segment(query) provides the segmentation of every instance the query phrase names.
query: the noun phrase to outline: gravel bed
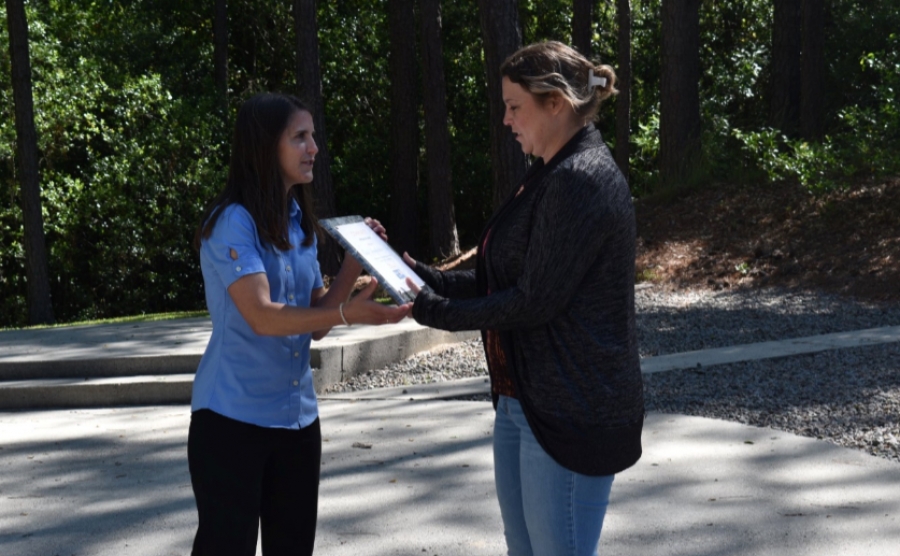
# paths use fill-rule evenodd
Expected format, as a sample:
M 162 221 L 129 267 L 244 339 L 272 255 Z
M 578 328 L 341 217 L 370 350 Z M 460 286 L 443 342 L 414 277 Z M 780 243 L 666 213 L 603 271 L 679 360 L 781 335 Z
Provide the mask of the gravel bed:
M 830 295 L 777 289 L 756 290 L 706 291 L 667 291 L 657 288 L 648 288 L 636 292 L 636 306 L 640 355 L 644 357 L 825 334 L 839 332 L 900 325 L 900 304 L 868 304 Z
M 488 375 L 481 339 L 440 347 L 414 356 L 381 369 L 371 371 L 352 377 L 348 380 L 326 387 L 322 393 L 336 393 L 360 391 L 380 388 L 432 383 Z
M 777 359 L 755 361 L 696 369 L 664 372 L 644 376 L 646 410 L 708 417 L 781 430 L 804 436 L 827 440 L 842 446 L 856 448 L 900 463 L 900 342 L 860 348 L 851 348 Z
M 809 437 L 824 439 L 900 463 L 900 342 L 866 347 L 833 350 L 807 355 L 645 375 L 645 401 L 648 410 L 695 415 L 778 429 Z M 636 293 L 639 348 L 642 357 L 846 331 L 900 325 L 900 304 L 869 304 L 828 295 L 782 290 L 692 291 L 671 292 L 648 287 Z M 481 341 L 470 341 L 419 355 L 325 389 L 329 393 L 426 383 L 487 375 Z M 484 395 L 465 399 L 487 399 Z

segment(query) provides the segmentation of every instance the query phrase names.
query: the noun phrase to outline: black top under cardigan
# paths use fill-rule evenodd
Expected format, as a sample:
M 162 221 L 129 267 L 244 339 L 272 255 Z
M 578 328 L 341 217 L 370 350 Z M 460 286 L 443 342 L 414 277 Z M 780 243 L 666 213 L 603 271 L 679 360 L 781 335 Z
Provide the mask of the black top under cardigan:
M 595 126 L 584 127 L 546 165 L 540 160 L 533 164 L 523 180 L 526 186 L 517 197 L 514 191 L 489 221 L 490 245 L 475 271 L 440 272 L 419 263 L 416 270 L 433 291 L 423 290 L 414 303 L 413 316 L 420 324 L 447 330 L 497 330 L 516 392 L 535 437 L 548 454 L 567 469 L 586 475 L 610 475 L 632 466 L 641 456 L 641 433 L 644 413 L 642 380 L 636 339 L 634 300 L 635 256 L 635 216 L 629 189 Z

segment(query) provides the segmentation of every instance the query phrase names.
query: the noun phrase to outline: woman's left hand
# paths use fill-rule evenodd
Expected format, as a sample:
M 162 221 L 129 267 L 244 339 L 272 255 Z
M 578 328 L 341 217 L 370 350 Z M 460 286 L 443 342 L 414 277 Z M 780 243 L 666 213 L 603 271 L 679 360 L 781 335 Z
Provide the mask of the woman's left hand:
M 388 238 L 385 227 L 376 219 L 369 217 L 365 217 L 364 221 L 377 235 L 387 242 Z
M 415 270 L 417 265 L 417 261 L 411 257 L 408 253 L 409 252 L 404 251 L 403 255 L 402 253 L 402 258 L 407 265 L 412 269 Z
M 421 290 L 415 283 L 411 278 L 406 278 L 406 284 L 417 297 Z
M 387 242 L 388 238 L 385 227 L 381 224 L 379 220 L 370 217 L 366 217 L 363 222 L 372 229 L 383 241 Z M 363 268 L 361 264 L 352 255 L 348 254 L 344 257 L 344 262 L 342 266 L 347 265 L 351 265 L 354 267 L 348 270 L 354 272 L 357 276 L 362 272 Z

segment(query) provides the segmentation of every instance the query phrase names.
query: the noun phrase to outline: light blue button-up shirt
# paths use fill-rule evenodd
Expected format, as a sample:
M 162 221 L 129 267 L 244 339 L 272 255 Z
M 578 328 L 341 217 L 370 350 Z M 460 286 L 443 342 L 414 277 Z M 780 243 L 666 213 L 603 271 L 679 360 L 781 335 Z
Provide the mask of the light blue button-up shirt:
M 226 289 L 238 279 L 249 274 L 266 273 L 272 301 L 300 307 L 309 307 L 312 291 L 323 286 L 315 243 L 308 247 L 301 245 L 305 235 L 300 226 L 301 212 L 297 203 L 292 201 L 289 224 L 289 239 L 293 248 L 285 252 L 261 243 L 253 219 L 242 205 L 232 204 L 224 209 L 209 238 L 202 241 L 200 252 L 206 299 L 213 326 L 212 334 L 195 376 L 192 399 L 192 411 L 207 408 L 233 419 L 265 427 L 303 428 L 316 420 L 318 412 L 310 365 L 310 334 L 277 337 L 256 335 L 240 314 Z M 232 249 L 238 256 L 232 260 Z

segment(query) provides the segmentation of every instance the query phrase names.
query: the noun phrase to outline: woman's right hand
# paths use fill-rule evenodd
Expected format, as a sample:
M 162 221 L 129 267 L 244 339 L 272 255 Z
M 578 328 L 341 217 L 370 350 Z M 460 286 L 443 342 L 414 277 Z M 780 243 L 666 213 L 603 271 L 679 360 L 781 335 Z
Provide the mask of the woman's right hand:
M 368 285 L 349 301 L 344 304 L 343 309 L 344 316 L 349 324 L 363 324 L 378 325 L 398 322 L 408 316 L 412 307 L 411 303 L 398 306 L 386 306 L 371 300 L 378 284 L 377 279 L 372 277 Z

